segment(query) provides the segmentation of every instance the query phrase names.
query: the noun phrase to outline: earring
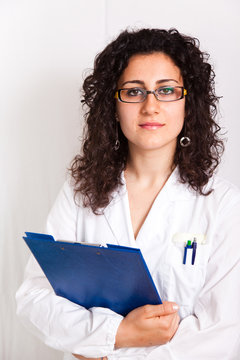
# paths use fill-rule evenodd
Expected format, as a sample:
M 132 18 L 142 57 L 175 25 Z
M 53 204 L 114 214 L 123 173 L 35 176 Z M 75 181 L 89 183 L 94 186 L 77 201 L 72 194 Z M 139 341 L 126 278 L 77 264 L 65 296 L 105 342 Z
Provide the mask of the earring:
M 120 147 L 120 143 L 118 133 L 118 122 L 116 122 L 116 127 L 115 140 L 116 138 L 115 142 L 114 147 L 113 147 L 115 151 L 118 151 Z M 117 115 L 116 116 L 117 118 Z
M 184 136 L 184 138 L 183 136 L 180 140 L 180 145 L 183 147 L 188 147 L 190 145 L 191 141 L 189 137 Z

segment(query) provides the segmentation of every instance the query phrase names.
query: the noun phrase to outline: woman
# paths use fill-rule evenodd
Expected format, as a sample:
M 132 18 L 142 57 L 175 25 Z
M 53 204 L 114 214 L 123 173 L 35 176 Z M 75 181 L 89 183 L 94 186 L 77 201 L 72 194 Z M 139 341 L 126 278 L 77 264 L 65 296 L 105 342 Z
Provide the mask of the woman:
M 240 321 L 240 288 L 238 284 L 240 256 L 238 236 L 240 228 L 240 191 L 231 184 L 213 175 L 218 164 L 224 145 L 217 135 L 220 129 L 215 121 L 217 98 L 214 91 L 214 73 L 208 61 L 208 55 L 201 52 L 196 39 L 182 35 L 176 30 L 143 29 L 138 31 L 124 31 L 96 57 L 93 74 L 88 76 L 83 85 L 83 102 L 87 107 L 85 136 L 82 155 L 76 156 L 71 167 L 71 180 L 65 184 L 48 218 L 47 231 L 57 239 L 91 242 L 110 243 L 140 248 L 164 303 L 160 305 L 150 305 L 133 310 L 124 318 L 108 309 L 94 308 L 88 310 L 55 295 L 35 260 L 31 258 L 27 268 L 25 281 L 17 293 L 18 313 L 24 320 L 46 344 L 67 353 L 65 358 L 92 359 L 164 359 L 168 360 L 217 359 L 236 359 L 240 356 L 239 345 Z M 185 244 L 190 241 L 188 250 Z

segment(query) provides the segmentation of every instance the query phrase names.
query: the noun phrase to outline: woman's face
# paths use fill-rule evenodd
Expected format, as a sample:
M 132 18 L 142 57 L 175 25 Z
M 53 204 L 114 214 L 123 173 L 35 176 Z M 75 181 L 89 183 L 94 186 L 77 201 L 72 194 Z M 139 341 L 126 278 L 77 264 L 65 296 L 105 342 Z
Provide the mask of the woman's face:
M 185 99 L 169 102 L 164 102 L 157 100 L 153 94 L 149 94 L 143 103 L 125 103 L 117 101 L 117 114 L 122 131 L 128 140 L 130 150 L 139 149 L 147 151 L 152 150 L 164 149 L 173 153 L 175 153 L 177 138 L 183 126 L 185 109 Z M 139 54 L 130 58 L 128 66 L 123 72 L 118 83 L 118 89 L 139 87 L 148 90 L 154 90 L 162 86 L 183 86 L 183 80 L 179 69 L 167 55 L 159 52 L 145 55 Z

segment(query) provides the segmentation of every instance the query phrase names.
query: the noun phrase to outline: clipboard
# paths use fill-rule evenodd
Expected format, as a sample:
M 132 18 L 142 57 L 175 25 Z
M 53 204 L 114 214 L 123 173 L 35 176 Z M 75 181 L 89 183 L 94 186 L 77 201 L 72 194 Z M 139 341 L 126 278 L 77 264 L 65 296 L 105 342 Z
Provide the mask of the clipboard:
M 65 241 L 55 241 L 53 236 L 39 233 L 26 232 L 23 238 L 39 264 L 50 283 L 56 295 L 63 297 L 88 309 L 94 307 L 101 307 L 108 308 L 121 315 L 125 316 L 132 310 L 138 307 L 148 304 L 158 305 L 162 302 L 140 250 L 140 249 L 108 244 L 104 247 L 95 244 L 81 243 L 76 243 Z

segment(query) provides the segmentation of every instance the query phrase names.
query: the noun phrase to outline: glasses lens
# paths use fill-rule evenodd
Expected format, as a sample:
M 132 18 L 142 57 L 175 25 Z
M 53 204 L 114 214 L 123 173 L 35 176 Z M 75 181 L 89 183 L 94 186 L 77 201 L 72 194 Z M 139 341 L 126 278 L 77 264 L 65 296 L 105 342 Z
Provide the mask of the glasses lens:
M 145 98 L 145 94 L 144 89 L 136 88 L 131 88 L 127 89 L 121 89 L 120 92 L 120 97 L 122 101 L 132 103 L 136 103 L 144 101 Z
M 158 99 L 161 101 L 174 101 L 182 98 L 182 93 L 183 89 L 184 88 L 180 87 L 179 87 L 166 86 L 158 88 L 155 92 L 156 94 Z

